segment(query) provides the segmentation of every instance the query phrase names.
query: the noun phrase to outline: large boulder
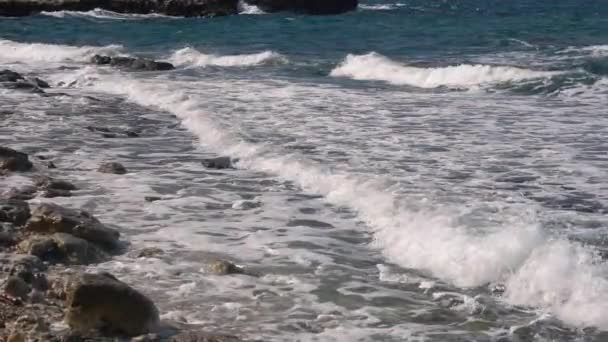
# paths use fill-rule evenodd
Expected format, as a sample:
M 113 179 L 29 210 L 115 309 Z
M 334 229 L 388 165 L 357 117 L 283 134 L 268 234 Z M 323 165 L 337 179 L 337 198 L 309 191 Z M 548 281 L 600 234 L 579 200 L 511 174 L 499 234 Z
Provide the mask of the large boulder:
M 244 0 L 249 4 L 254 5 L 266 12 L 291 11 L 300 13 L 318 15 L 338 14 L 355 10 L 358 6 L 358 0 Z
M 27 154 L 6 147 L 0 146 L 0 171 L 4 170 L 9 171 L 28 171 L 32 169 L 33 165 L 29 160 L 29 158 Z
M 139 292 L 108 274 L 84 274 L 78 276 L 71 281 L 67 293 L 67 302 L 66 321 L 72 331 L 81 332 L 87 332 L 91 330 L 101 330 L 105 332 L 136 336 L 148 333 L 159 324 L 159 314 L 157 308 L 151 300 Z
M 60 233 L 66 233 L 81 238 L 98 245 L 110 248 L 115 247 L 119 237 L 119 232 L 105 226 L 97 219 L 86 211 L 79 211 L 59 206 L 55 204 L 43 203 L 34 208 L 31 213 L 31 217 L 26 224 L 25 227 L 28 231 L 47 234 Z

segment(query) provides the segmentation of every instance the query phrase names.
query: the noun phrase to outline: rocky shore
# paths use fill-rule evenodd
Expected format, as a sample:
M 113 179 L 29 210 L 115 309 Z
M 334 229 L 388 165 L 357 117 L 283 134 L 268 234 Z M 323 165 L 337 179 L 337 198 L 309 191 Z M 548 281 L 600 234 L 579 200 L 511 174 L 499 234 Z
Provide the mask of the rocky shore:
M 241 341 L 242 339 L 232 336 L 209 334 L 178 322 L 162 321 L 156 304 L 138 289 L 108 273 L 91 273 L 84 267 L 107 261 L 114 256 L 132 250 L 117 229 L 108 227 L 88 211 L 62 206 L 52 202 L 53 198 L 72 196 L 72 192 L 80 189 L 68 180 L 54 178 L 53 169 L 57 167 L 45 157 L 36 158 L 7 146 L 0 146 L 0 177 L 7 177 L 13 174 L 28 178 L 32 185 L 0 189 L 0 341 L 14 342 L 45 341 L 169 341 L 182 342 Z M 13 84 L 19 82 L 29 85 L 21 87 L 30 90 L 39 88 L 44 81 L 26 77 L 8 70 L 0 71 L 0 86 L 11 89 L 20 89 Z M 219 260 L 207 265 L 214 274 L 249 274 L 245 270 L 225 260 Z M 116 162 L 100 164 L 96 172 L 108 174 L 125 174 L 128 168 Z M 154 246 L 130 252 L 135 258 L 161 256 L 164 252 Z M 221 159 L 201 161 L 213 168 L 231 167 L 231 162 Z M 92 131 L 107 131 L 101 128 L 90 127 Z M 138 134 L 134 133 L 129 136 L 135 138 Z
M 97 8 L 122 13 L 148 14 L 153 13 L 159 13 L 173 16 L 196 17 L 203 16 L 207 17 L 222 16 L 238 14 L 239 10 L 239 0 L 0 0 L 0 16 L 26 16 L 36 14 L 44 11 L 48 12 L 61 11 L 89 11 Z M 355 10 L 358 4 L 358 0 L 244 0 L 247 4 L 259 6 L 263 11 L 269 12 L 288 11 L 314 15 L 337 14 Z

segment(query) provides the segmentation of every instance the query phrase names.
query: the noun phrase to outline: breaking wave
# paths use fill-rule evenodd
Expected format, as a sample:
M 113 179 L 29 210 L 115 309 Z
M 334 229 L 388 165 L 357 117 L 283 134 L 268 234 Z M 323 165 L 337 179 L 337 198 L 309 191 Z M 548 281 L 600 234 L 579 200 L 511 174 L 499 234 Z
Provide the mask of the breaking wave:
M 208 66 L 235 67 L 252 66 L 273 63 L 283 63 L 287 62 L 287 58 L 277 52 L 267 51 L 251 54 L 220 56 L 222 55 L 205 54 L 193 48 L 188 47 L 177 51 L 170 57 L 170 61 L 175 64 L 181 66 L 203 67 Z
M 346 77 L 358 80 L 383 81 L 395 85 L 407 85 L 422 88 L 436 88 L 441 86 L 459 88 L 465 88 L 479 85 L 548 77 L 555 76 L 558 72 L 537 71 L 514 67 L 484 65 L 480 64 L 474 65 L 465 64 L 454 66 L 431 68 L 423 68 L 404 65 L 376 53 L 370 53 L 363 55 L 348 55 L 340 65 L 331 71 L 330 75 L 334 77 Z

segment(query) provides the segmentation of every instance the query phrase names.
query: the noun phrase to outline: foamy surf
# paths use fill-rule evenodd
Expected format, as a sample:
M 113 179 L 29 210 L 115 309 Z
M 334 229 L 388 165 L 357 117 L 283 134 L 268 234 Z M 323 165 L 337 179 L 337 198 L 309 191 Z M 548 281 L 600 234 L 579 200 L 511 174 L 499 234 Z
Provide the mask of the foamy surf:
M 608 283 L 606 279 L 606 264 L 593 257 L 594 251 L 561 238 L 549 236 L 533 220 L 520 220 L 474 232 L 456 223 L 455 216 L 446 211 L 410 210 L 406 199 L 396 196 L 391 186 L 376 180 L 363 178 L 345 171 L 333 170 L 295 154 L 289 154 L 273 146 L 245 142 L 233 133 L 218 126 L 211 115 L 202 109 L 206 107 L 200 95 L 191 93 L 198 86 L 184 82 L 165 82 L 137 80 L 114 74 L 110 75 L 95 75 L 98 80 L 90 87 L 96 91 L 125 96 L 134 103 L 167 111 L 179 117 L 187 128 L 207 147 L 219 153 L 241 158 L 238 167 L 276 175 L 295 183 L 307 191 L 324 196 L 325 200 L 333 205 L 351 208 L 357 212 L 360 219 L 367 223 L 374 235 L 375 245 L 388 260 L 404 267 L 423 270 L 437 277 L 462 287 L 473 287 L 493 283 L 507 284 L 507 291 L 503 299 L 509 304 L 531 306 L 543 309 L 564 321 L 580 327 L 591 326 L 608 329 L 608 307 L 605 300 L 608 295 Z M 582 309 L 589 314 L 581 315 Z
M 220 55 L 206 54 L 192 48 L 189 47 L 181 49 L 173 53 L 169 60 L 176 65 L 180 66 L 201 67 L 211 66 L 230 67 L 240 67 L 253 66 L 271 63 L 284 63 L 288 61 L 285 56 L 273 51 L 264 51 L 259 53 L 238 55 Z
M 382 11 L 388 11 L 397 9 L 397 8 L 406 6 L 405 4 L 401 3 L 397 3 L 393 4 L 377 4 L 373 5 L 369 4 L 359 4 L 358 8 L 361 10 Z
M 461 64 L 463 65 L 434 68 L 422 68 L 410 66 L 397 62 L 374 52 L 363 55 L 348 55 L 340 65 L 331 71 L 330 75 L 334 77 L 345 77 L 357 80 L 382 81 L 396 85 L 407 85 L 422 88 L 436 88 L 441 86 L 459 88 L 465 88 L 487 84 L 491 84 L 530 79 L 550 77 L 557 74 L 556 72 L 536 71 L 514 67 L 483 65 L 479 64 L 475 65 Z
M 117 20 L 141 20 L 145 19 L 168 18 L 180 18 L 165 15 L 157 13 L 143 14 L 137 14 L 119 13 L 107 10 L 97 8 L 93 10 L 87 11 L 58 11 L 48 12 L 44 11 L 39 14 L 43 15 L 57 18 L 76 17 L 86 17 L 98 19 Z
M 247 2 L 243 0 L 239 0 L 238 6 L 239 14 L 250 15 L 255 15 L 266 14 L 266 12 L 265 12 L 258 7 L 257 6 L 248 4 Z
M 0 61 L 5 62 L 20 62 L 24 61 L 41 62 L 83 62 L 88 61 L 94 54 L 115 55 L 120 53 L 124 48 L 120 45 L 110 45 L 98 47 L 90 46 L 75 47 L 73 46 L 36 43 L 21 43 L 8 40 L 4 40 L 0 39 Z

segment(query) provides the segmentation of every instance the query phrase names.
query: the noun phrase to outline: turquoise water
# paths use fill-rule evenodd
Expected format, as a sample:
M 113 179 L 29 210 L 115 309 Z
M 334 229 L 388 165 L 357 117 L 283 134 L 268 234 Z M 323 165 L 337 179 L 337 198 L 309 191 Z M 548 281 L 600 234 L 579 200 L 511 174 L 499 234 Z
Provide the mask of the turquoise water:
M 404 1 L 364 1 L 357 12 L 323 17 L 260 13 L 209 19 L 124 15 L 100 11 L 48 13 L 28 18 L 0 18 L 0 66 L 47 79 L 61 96 L 46 97 L 0 90 L 0 109 L 16 112 L 0 121 L 0 144 L 55 157 L 58 176 L 75 182 L 82 190 L 61 204 L 87 209 L 122 231 L 131 244 L 128 253 L 97 267 L 137 285 L 156 301 L 165 319 L 186 322 L 196 327 L 270 341 L 605 341 L 608 328 L 608 218 L 608 1 L 543 1 L 521 0 Z M 88 64 L 89 58 L 95 54 L 146 56 L 175 63 L 175 71 L 132 73 Z M 260 277 L 210 275 L 203 266 L 210 258 L 227 258 L 258 273 Z M 105 139 L 85 129 L 90 125 L 141 131 L 142 139 Z M 221 154 L 240 158 L 237 170 L 207 171 L 198 161 Z M 99 161 L 118 160 L 133 172 L 112 179 L 94 172 Z M 133 259 L 138 249 L 152 244 L 167 251 L 163 258 Z M 0 185 L 11 186 L 29 181 L 18 177 L 4 177 Z M 141 199 L 153 195 L 164 199 L 150 204 Z

